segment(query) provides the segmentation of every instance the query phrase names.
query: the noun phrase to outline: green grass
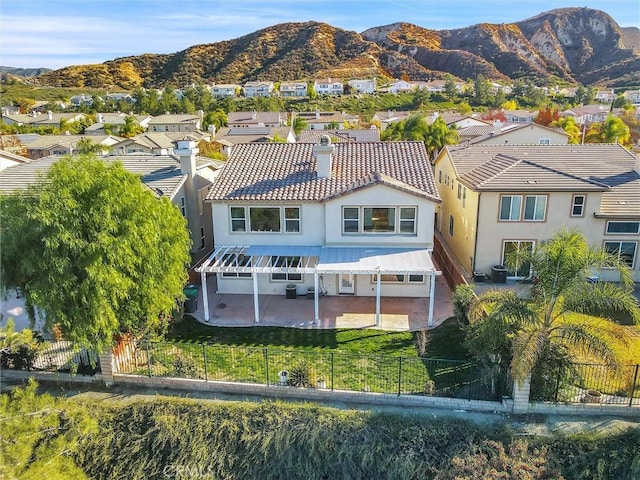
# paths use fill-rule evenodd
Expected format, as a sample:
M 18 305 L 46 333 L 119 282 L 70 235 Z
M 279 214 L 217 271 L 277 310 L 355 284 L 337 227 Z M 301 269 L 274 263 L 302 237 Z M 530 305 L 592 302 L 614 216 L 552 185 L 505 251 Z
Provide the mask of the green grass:
M 205 325 L 188 316 L 183 321 L 173 325 L 167 337 L 168 342 L 152 343 L 149 347 L 150 365 L 143 350 L 140 361 L 129 373 L 158 376 L 271 384 L 279 382 L 278 372 L 307 364 L 315 386 L 317 379 L 324 378 L 328 388 L 343 390 L 417 394 L 430 393 L 435 395 L 467 397 L 475 372 L 462 346 L 464 332 L 453 319 L 430 332 L 426 358 L 419 358 L 416 343 L 416 332 L 392 332 L 369 329 L 301 329 L 281 327 L 214 327 Z M 462 387 L 467 393 L 459 393 Z M 429 388 L 430 380 L 435 383 Z

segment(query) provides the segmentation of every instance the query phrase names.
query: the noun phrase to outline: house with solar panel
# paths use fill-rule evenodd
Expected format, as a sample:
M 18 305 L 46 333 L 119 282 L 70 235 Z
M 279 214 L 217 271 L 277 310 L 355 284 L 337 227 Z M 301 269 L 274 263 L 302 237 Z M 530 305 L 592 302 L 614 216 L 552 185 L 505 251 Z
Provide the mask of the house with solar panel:
M 493 268 L 504 266 L 509 252 L 521 247 L 530 249 L 549 239 L 561 228 L 575 228 L 584 234 L 591 245 L 602 248 L 616 255 L 634 269 L 634 281 L 640 282 L 640 160 L 637 155 L 620 145 L 613 144 L 553 145 L 479 145 L 446 147 L 435 161 L 435 176 L 443 206 L 437 215 L 436 229 L 467 275 L 481 280 L 488 276 L 501 282 L 508 279 L 525 279 L 531 275 L 530 266 L 525 264 L 498 276 Z M 597 277 L 605 281 L 616 281 L 619 275 L 613 270 L 597 272 Z
M 344 296 L 347 303 L 353 296 L 376 297 L 376 323 L 380 320 L 380 297 L 429 297 L 429 325 L 432 321 L 436 274 L 440 274 L 432 260 L 434 241 L 434 218 L 440 199 L 424 144 L 416 141 L 382 142 L 349 142 L 334 144 L 326 134 L 314 143 L 257 143 L 237 144 L 213 183 L 206 201 L 211 204 L 215 243 L 213 253 L 196 268 L 201 275 L 205 321 L 210 318 L 207 282 L 217 282 L 217 293 L 253 294 L 255 321 L 259 321 L 260 310 L 259 299 L 267 295 L 309 294 L 315 302 L 315 321 L 318 321 L 319 303 L 323 295 Z

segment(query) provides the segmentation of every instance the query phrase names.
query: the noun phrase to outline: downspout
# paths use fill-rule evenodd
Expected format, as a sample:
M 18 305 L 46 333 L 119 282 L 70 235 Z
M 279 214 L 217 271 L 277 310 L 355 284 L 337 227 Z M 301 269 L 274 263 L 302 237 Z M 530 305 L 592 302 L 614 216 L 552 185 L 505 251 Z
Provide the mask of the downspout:
M 473 261 L 471 266 L 472 268 L 471 270 L 472 276 L 474 271 L 476 271 L 476 263 L 478 243 L 479 231 L 479 217 L 481 198 L 481 194 L 482 193 L 478 192 L 478 198 L 476 215 L 475 236 L 474 242 Z

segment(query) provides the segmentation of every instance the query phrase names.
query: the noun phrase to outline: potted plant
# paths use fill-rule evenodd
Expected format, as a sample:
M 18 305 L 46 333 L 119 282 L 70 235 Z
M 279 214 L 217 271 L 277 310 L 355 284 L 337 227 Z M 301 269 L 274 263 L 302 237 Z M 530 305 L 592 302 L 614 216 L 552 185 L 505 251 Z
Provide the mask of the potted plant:
M 317 379 L 316 386 L 317 388 L 322 389 L 326 389 L 327 387 L 326 381 L 323 376 L 319 376 Z

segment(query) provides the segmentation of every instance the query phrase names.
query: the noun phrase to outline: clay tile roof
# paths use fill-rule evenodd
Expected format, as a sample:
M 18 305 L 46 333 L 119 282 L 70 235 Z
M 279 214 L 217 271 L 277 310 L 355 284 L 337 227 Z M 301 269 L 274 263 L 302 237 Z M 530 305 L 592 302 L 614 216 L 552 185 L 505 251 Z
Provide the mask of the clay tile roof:
M 385 184 L 439 202 L 440 200 L 424 144 L 420 142 L 403 141 L 397 142 L 340 143 L 335 145 L 330 178 L 318 178 L 316 160 L 313 153 L 314 143 L 296 143 L 240 144 L 235 146 L 225 166 L 215 180 L 207 198 L 213 202 L 238 201 L 322 201 L 374 184 Z

